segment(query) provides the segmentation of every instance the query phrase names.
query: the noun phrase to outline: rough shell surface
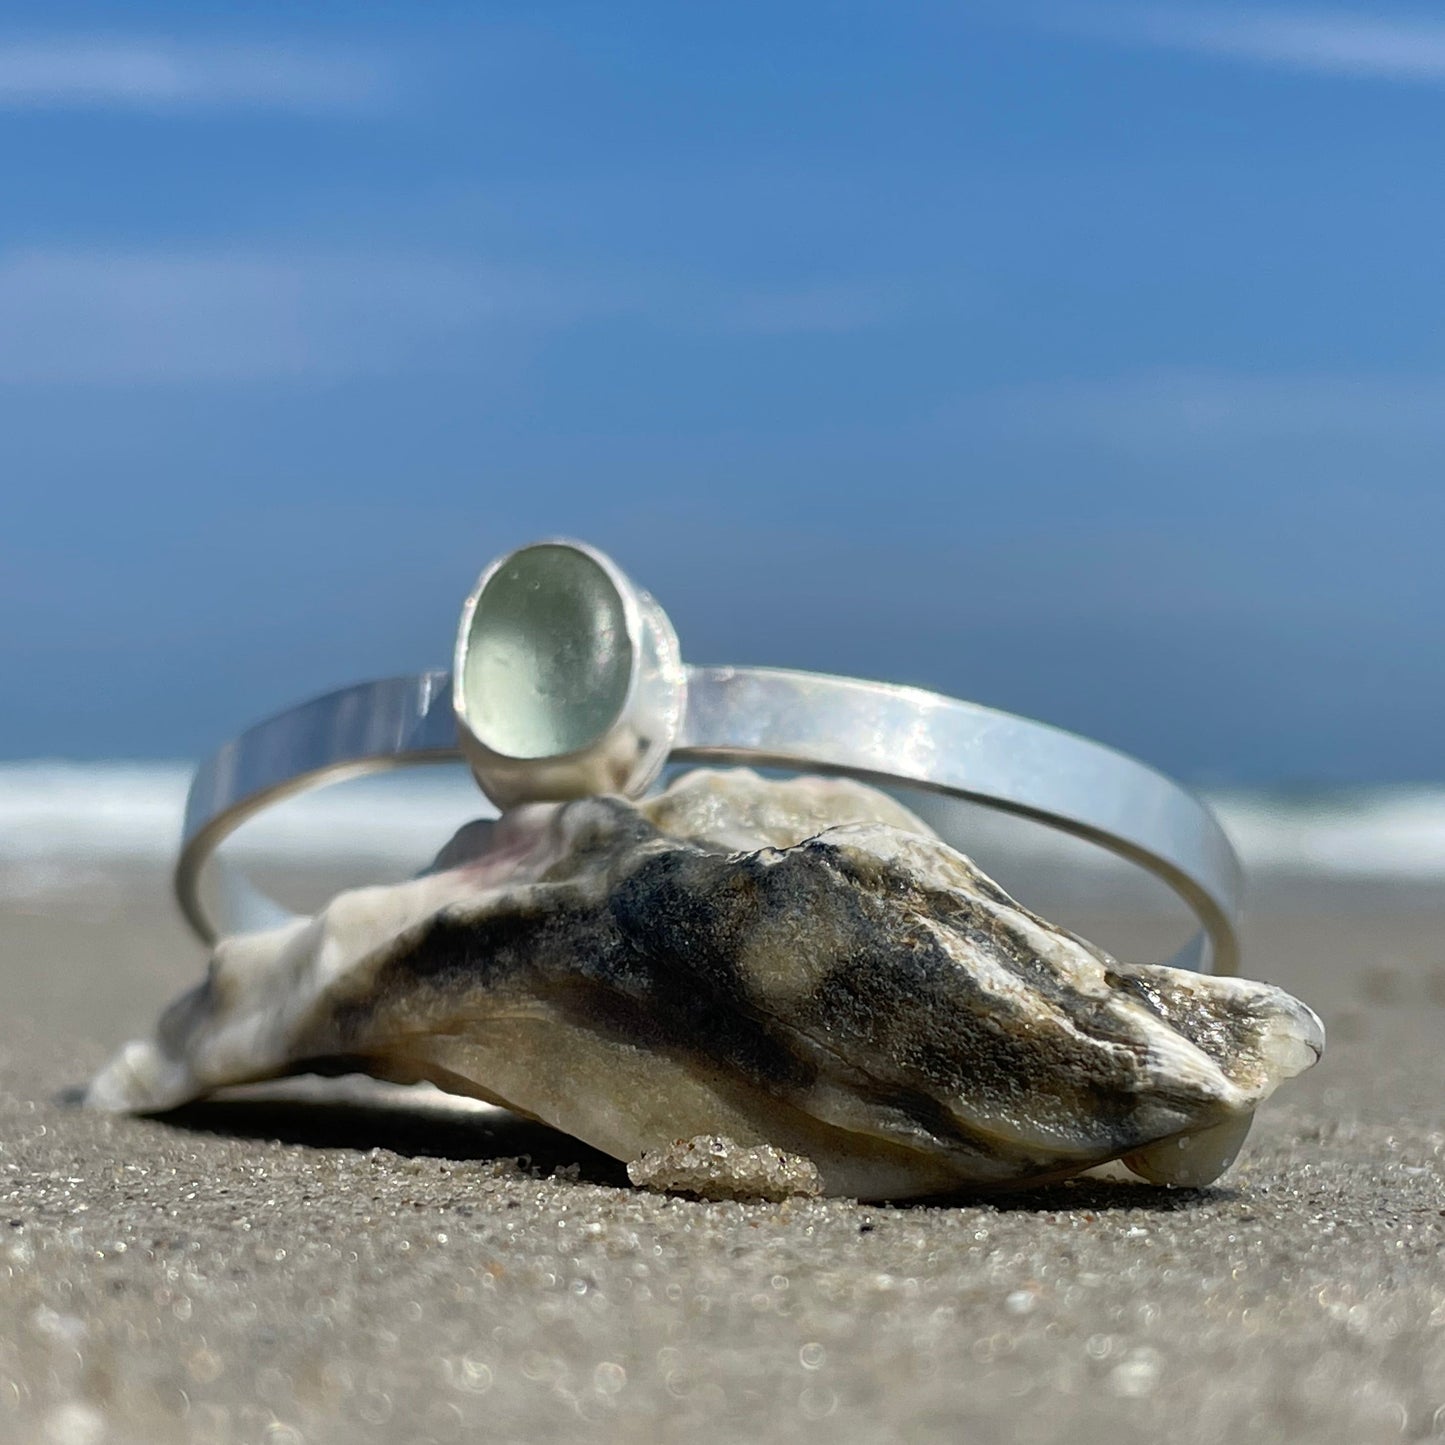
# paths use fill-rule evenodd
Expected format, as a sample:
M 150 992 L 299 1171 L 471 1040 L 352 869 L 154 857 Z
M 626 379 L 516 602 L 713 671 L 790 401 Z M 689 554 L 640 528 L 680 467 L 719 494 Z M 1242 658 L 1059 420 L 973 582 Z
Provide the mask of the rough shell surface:
M 818 1170 L 811 1160 L 786 1153 L 768 1144 L 748 1148 L 726 1138 L 703 1135 L 645 1153 L 628 1165 L 628 1177 L 636 1185 L 662 1192 L 686 1193 L 705 1199 L 758 1199 L 778 1201 L 797 1196 L 818 1196 L 822 1191 Z
M 1260 1101 L 1320 1056 L 1324 1033 L 1312 1011 L 1272 985 L 1119 962 L 1027 910 L 889 797 L 858 784 L 815 779 L 769 782 L 750 772 L 697 770 L 641 805 L 610 797 L 524 807 L 461 831 L 426 874 L 405 884 L 345 892 L 314 918 L 220 943 L 205 982 L 166 1011 L 152 1040 L 128 1045 L 89 1087 L 88 1103 L 112 1110 L 161 1111 L 221 1087 L 298 1072 L 358 1070 L 400 1082 L 429 1081 L 548 1122 L 627 1162 L 658 1187 L 685 1188 L 687 1143 L 709 1135 L 742 1155 L 766 1148 L 810 1166 L 823 1193 L 885 1199 L 1055 1180 L 1116 1158 L 1152 1182 L 1205 1184 L 1231 1163 Z

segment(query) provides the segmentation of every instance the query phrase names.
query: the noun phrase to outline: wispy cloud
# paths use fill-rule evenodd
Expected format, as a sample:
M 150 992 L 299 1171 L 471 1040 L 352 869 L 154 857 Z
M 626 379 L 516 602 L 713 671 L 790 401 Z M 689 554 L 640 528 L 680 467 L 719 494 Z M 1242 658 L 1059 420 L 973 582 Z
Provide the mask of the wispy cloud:
M 1176 7 L 1159 5 L 1148 8 L 1088 8 L 1053 13 L 1056 22 L 1066 28 L 1125 43 L 1147 45 L 1298 71 L 1399 81 L 1434 82 L 1445 80 L 1445 21 L 1408 17 L 1364 16 L 1341 10 Z
M 0 108 L 33 110 L 69 108 L 154 110 L 253 109 L 298 112 L 325 112 L 363 108 L 383 98 L 389 87 L 389 78 L 380 63 L 358 56 L 318 54 L 280 46 L 116 39 L 96 36 L 24 41 L 0 41 Z
M 419 344 L 489 321 L 522 315 L 547 319 L 561 303 L 539 280 L 482 266 L 411 258 L 359 258 L 343 255 L 276 255 L 36 251 L 0 255 L 0 380 L 14 382 L 181 382 L 343 374 L 403 364 Z
M 611 318 L 672 330 L 772 337 L 857 330 L 884 323 L 897 309 L 868 287 L 794 291 L 711 282 L 702 278 L 554 275 L 513 265 L 409 255 L 328 253 L 161 251 L 113 252 L 79 249 L 0 251 L 0 381 L 12 383 L 149 384 L 336 376 L 401 369 L 444 338 L 485 339 L 490 332 L 516 338 Z

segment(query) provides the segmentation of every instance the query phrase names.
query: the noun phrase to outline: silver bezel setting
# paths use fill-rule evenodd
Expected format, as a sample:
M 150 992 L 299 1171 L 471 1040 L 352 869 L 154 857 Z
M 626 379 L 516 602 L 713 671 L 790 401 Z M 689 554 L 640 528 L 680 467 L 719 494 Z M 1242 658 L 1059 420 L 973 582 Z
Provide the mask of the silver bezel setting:
M 497 558 L 482 573 L 465 602 L 460 615 L 453 658 L 452 699 L 460 748 L 484 794 L 502 809 L 523 802 L 561 800 L 604 793 L 639 796 L 658 778 L 676 739 L 686 706 L 686 676 L 676 632 L 662 607 L 649 594 L 636 586 L 607 554 L 571 538 L 545 538 Z M 605 730 L 581 749 L 542 757 L 516 757 L 498 751 L 483 740 L 469 718 L 466 679 L 477 609 L 490 582 L 520 554 L 543 548 L 569 549 L 588 559 L 604 574 L 620 601 L 632 658 L 627 687 L 619 712 Z

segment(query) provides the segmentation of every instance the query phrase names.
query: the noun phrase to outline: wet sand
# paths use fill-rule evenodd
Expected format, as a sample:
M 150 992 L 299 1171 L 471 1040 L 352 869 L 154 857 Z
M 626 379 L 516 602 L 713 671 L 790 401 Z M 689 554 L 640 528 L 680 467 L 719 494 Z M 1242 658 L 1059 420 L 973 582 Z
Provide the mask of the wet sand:
M 162 1121 L 105 1118 L 56 1103 L 199 972 L 202 957 L 172 916 L 159 875 L 127 878 L 100 908 L 50 898 L 0 917 L 0 1442 L 297 1442 L 807 1440 L 887 1442 L 1382 1441 L 1445 1439 L 1445 907 L 1391 910 L 1367 894 L 1258 908 L 1247 934 L 1249 971 L 1295 991 L 1323 1013 L 1332 1035 L 1324 1064 L 1266 1106 L 1240 1162 L 1217 1188 L 1189 1193 L 1084 1183 L 1006 1199 L 896 1208 L 838 1202 L 714 1206 L 635 1193 L 615 1163 L 547 1130 L 500 1116 L 461 1115 L 394 1093 L 364 1102 L 236 1101 L 194 1107 Z M 1091 931 L 1112 944 L 1127 928 L 1102 918 Z

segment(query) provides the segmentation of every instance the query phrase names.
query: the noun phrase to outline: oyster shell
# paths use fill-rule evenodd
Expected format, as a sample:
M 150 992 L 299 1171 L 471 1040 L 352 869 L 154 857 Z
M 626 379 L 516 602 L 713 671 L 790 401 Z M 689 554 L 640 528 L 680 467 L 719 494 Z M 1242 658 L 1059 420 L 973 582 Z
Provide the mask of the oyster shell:
M 204 983 L 169 1008 L 151 1041 L 129 1044 L 89 1087 L 87 1102 L 109 1110 L 161 1111 L 224 1086 L 299 1072 L 356 1069 L 399 1082 L 427 1081 L 540 1119 L 636 1166 L 636 1178 L 687 1189 L 687 1141 L 710 1135 L 757 1167 L 763 1148 L 788 1157 L 807 1190 L 875 1199 L 1052 1181 L 1118 1158 L 1153 1182 L 1205 1184 L 1233 1161 L 1256 1107 L 1281 1081 L 1313 1065 L 1323 1048 L 1323 1029 L 1311 1010 L 1269 984 L 1121 963 L 1027 910 L 892 799 L 857 783 L 816 779 L 768 781 L 746 770 L 696 770 L 640 805 L 614 797 L 525 806 L 458 833 L 427 873 L 405 884 L 343 892 L 314 918 L 220 943 Z

